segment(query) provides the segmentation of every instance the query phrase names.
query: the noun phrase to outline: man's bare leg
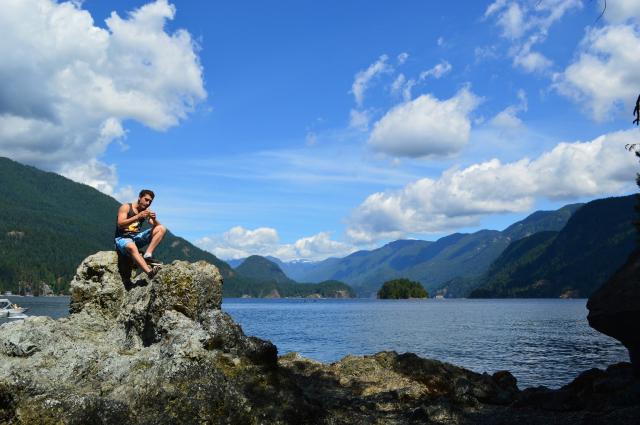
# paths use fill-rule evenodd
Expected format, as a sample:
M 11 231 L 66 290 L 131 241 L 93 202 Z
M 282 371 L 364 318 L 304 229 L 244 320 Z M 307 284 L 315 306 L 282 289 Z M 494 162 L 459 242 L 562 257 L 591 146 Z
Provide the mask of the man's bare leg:
M 162 225 L 158 225 L 153 228 L 152 233 L 152 238 L 144 254 L 152 256 L 154 250 L 159 244 L 162 240 L 166 232 L 166 228 Z
M 130 243 L 126 245 L 126 249 L 128 250 L 131 257 L 144 272 L 148 274 L 152 269 L 146 262 L 140 254 L 137 247 L 135 243 Z

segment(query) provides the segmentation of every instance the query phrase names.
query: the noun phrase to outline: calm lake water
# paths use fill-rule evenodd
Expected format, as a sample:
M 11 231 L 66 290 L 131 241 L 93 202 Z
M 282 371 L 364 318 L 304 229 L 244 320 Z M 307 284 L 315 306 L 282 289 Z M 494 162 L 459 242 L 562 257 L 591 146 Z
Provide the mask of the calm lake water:
M 591 329 L 586 322 L 586 300 L 467 300 L 463 299 L 394 301 L 366 299 L 344 300 L 308 300 L 224 299 L 223 307 L 243 328 L 246 334 L 270 340 L 277 346 L 280 354 L 296 351 L 307 357 L 325 362 L 333 362 L 348 354 L 371 354 L 381 351 L 413 352 L 421 356 L 450 362 L 478 372 L 492 372 L 505 369 L 511 371 L 518 380 L 520 388 L 542 385 L 554 388 L 564 385 L 583 371 L 594 367 L 603 368 L 618 361 L 628 361 L 627 351 L 618 342 Z M 56 318 L 68 315 L 68 297 L 8 297 L 14 302 L 29 308 L 28 315 L 46 315 Z

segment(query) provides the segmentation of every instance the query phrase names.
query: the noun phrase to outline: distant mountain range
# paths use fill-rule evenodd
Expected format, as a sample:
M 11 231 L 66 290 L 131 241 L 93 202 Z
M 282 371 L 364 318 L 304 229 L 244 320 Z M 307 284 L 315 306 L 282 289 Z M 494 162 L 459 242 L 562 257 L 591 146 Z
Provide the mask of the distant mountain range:
M 255 255 L 247 258 L 235 269 L 238 274 L 253 283 L 248 287 L 236 288 L 237 293 L 233 296 L 276 297 L 313 297 L 336 298 L 350 298 L 356 295 L 355 291 L 350 287 L 342 282 L 334 280 L 329 280 L 317 283 L 299 283 L 288 277 L 277 264 L 264 257 Z
M 637 195 L 594 200 L 586 204 L 571 204 L 554 211 L 539 211 L 501 231 L 483 230 L 470 234 L 454 233 L 433 242 L 417 240 L 397 240 L 375 250 L 356 252 L 343 258 L 331 258 L 318 262 L 297 262 L 293 264 L 270 258 L 289 276 L 299 280 L 312 281 L 326 279 L 338 279 L 352 285 L 360 296 L 372 296 L 384 281 L 397 278 L 407 278 L 421 282 L 430 293 L 454 297 L 587 297 L 596 289 L 625 261 L 636 245 L 637 236 L 633 224 L 637 217 Z
M 571 204 L 554 211 L 538 211 L 502 231 L 483 230 L 470 234 L 455 233 L 434 241 L 412 240 L 398 240 L 371 251 L 359 251 L 342 258 L 331 258 L 318 262 L 303 262 L 287 263 L 273 258 L 269 258 L 280 266 L 286 275 L 296 280 L 314 282 L 331 279 L 345 282 L 354 287 L 360 296 L 373 296 L 385 281 L 397 278 L 406 278 L 420 282 L 432 295 L 447 282 L 457 278 L 476 278 L 482 275 L 496 258 L 514 241 L 541 231 L 557 231 L 563 228 L 573 213 L 584 204 Z

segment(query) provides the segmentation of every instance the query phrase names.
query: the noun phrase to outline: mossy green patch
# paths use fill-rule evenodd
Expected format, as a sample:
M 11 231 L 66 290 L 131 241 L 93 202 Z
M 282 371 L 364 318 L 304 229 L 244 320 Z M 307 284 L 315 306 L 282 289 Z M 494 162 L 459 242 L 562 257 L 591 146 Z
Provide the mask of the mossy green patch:
M 172 270 L 172 272 L 162 275 L 162 281 L 164 284 L 163 288 L 169 297 L 173 298 L 174 303 L 174 308 L 188 317 L 194 318 L 198 308 L 198 295 L 195 289 L 194 284 L 193 275 L 189 274 L 186 274 L 176 270 Z

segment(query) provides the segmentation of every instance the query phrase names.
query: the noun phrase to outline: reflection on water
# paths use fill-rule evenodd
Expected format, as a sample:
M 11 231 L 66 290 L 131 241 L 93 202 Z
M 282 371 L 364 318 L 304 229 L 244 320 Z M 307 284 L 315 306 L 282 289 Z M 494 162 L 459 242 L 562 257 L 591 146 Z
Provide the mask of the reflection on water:
M 291 300 L 225 299 L 222 306 L 243 328 L 247 334 L 270 340 L 277 345 L 280 355 L 295 350 L 307 357 L 326 362 L 335 361 L 348 354 L 370 354 L 385 350 L 408 352 L 453 363 L 478 372 L 492 372 L 505 369 L 516 375 L 520 388 L 540 385 L 558 387 L 567 383 L 581 372 L 594 367 L 604 368 L 610 364 L 628 360 L 627 351 L 618 342 L 591 329 L 586 322 L 586 300 L 418 300 L 396 301 L 362 299 L 350 300 Z M 29 309 L 28 315 L 47 315 L 54 318 L 68 316 L 69 297 L 5 297 Z M 0 319 L 0 324 L 11 320 Z

